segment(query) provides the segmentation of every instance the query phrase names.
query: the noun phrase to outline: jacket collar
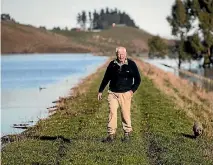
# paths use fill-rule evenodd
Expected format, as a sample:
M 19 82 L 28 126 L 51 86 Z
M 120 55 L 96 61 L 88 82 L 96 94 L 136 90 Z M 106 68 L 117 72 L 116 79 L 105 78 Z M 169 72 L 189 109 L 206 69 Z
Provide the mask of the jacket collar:
M 119 66 L 126 65 L 124 64 L 128 65 L 128 62 L 127 58 L 126 58 L 124 63 L 122 64 L 118 62 L 118 59 L 115 59 L 114 62 L 115 63 L 119 65 Z

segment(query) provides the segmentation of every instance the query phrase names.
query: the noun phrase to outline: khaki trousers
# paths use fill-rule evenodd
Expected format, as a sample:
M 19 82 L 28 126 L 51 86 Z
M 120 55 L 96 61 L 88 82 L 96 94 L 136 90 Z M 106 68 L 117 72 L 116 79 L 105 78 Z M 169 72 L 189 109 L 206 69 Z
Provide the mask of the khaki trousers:
M 124 133 L 128 133 L 132 131 L 131 120 L 131 115 L 130 111 L 132 95 L 130 91 L 123 93 L 117 93 L 109 91 L 108 94 L 109 112 L 109 117 L 107 129 L 108 130 L 108 134 L 114 134 L 116 133 L 117 125 L 117 110 L 120 105 L 121 109 L 121 112 L 122 124 L 124 132 Z

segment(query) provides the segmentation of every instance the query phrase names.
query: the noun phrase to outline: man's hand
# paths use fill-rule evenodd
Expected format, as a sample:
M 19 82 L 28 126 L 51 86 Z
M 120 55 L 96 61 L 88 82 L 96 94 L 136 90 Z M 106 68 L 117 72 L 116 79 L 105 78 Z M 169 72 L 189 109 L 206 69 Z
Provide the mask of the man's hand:
M 99 101 L 102 100 L 102 93 L 98 93 L 98 99 Z
M 133 96 L 133 91 L 132 90 L 128 91 L 132 94 L 130 95 Z

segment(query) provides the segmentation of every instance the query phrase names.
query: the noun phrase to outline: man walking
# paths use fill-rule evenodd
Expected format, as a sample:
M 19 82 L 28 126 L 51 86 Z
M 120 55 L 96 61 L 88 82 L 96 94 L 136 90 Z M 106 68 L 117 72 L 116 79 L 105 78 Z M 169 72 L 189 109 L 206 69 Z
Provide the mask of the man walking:
M 140 84 L 141 80 L 139 72 L 137 67 L 134 61 L 131 60 L 126 57 L 127 55 L 126 48 L 122 47 L 118 47 L 117 49 L 116 47 L 116 53 L 117 59 L 114 60 L 110 62 L 107 68 L 103 79 L 100 86 L 98 96 L 98 100 L 102 100 L 102 93 L 107 84 L 110 82 L 109 87 L 108 95 L 109 111 L 109 117 L 107 129 L 108 129 L 108 135 L 105 141 L 110 142 L 114 140 L 116 132 L 117 126 L 117 110 L 120 104 L 121 110 L 122 124 L 124 132 L 124 141 L 128 141 L 130 137 L 130 133 L 132 132 L 131 117 L 130 109 L 131 107 L 131 99 L 133 95 L 134 92 L 136 91 Z

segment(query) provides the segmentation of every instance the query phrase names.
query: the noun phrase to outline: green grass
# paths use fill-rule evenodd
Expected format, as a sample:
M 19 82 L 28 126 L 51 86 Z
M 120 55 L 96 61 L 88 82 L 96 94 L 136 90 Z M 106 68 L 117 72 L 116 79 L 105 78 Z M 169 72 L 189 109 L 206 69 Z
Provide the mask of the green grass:
M 67 101 L 65 110 L 59 111 L 54 115 L 47 119 L 39 122 L 37 126 L 28 131 L 28 135 L 52 137 L 61 136 L 65 138 L 71 139 L 71 143 L 63 142 L 60 138 L 56 140 L 43 140 L 28 138 L 24 140 L 8 144 L 2 152 L 2 165 L 16 165 L 31 164 L 34 162 L 47 165 L 58 164 L 62 165 L 73 164 L 83 165 L 84 164 L 90 165 L 102 164 L 100 165 L 119 164 L 125 165 L 136 164 L 144 165 L 149 164 L 193 164 L 213 164 L 213 160 L 209 152 L 213 146 L 205 137 L 197 139 L 192 139 L 182 135 L 192 135 L 191 123 L 181 110 L 177 110 L 176 105 L 165 95 L 155 88 L 151 81 L 143 76 L 142 83 L 138 90 L 133 97 L 132 106 L 132 123 L 134 132 L 130 143 L 123 143 L 121 140 L 123 133 L 121 125 L 121 119 L 119 116 L 117 137 L 115 142 L 108 144 L 100 142 L 106 135 L 107 118 L 108 116 L 107 94 L 105 91 L 103 100 L 100 102 L 97 101 L 97 91 L 104 72 L 99 73 L 99 76 L 91 84 L 87 93 L 79 95 L 73 99 Z
M 87 39 L 93 36 L 94 35 L 98 35 L 102 37 L 108 38 L 112 37 L 111 38 L 122 40 L 131 40 L 139 38 L 143 38 L 143 39 L 147 40 L 153 36 L 147 32 L 143 30 L 130 27 L 114 27 L 116 28 L 111 28 L 104 30 L 103 30 L 99 32 L 89 32 L 91 31 L 86 32 L 82 31 L 78 32 L 74 31 L 58 30 L 53 30 L 53 32 L 59 33 L 63 35 L 75 38 L 85 38 Z M 124 34 L 126 35 L 123 35 Z
M 151 39 L 152 35 L 145 31 L 140 29 L 129 27 L 114 27 L 116 28 L 111 28 L 107 30 L 102 31 L 100 34 L 101 36 L 106 37 L 110 37 L 115 38 L 126 41 L 128 40 L 129 41 L 136 39 L 143 38 L 146 42 L 150 37 Z

